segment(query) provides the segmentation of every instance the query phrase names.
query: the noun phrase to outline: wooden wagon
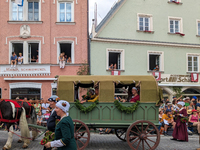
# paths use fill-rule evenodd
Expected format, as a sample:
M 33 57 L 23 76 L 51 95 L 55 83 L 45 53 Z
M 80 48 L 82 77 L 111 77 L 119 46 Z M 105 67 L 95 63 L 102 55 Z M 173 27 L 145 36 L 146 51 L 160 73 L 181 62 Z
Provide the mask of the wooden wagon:
M 150 149 L 155 149 L 158 145 L 160 141 L 160 135 L 156 125 L 158 125 L 158 119 L 159 109 L 156 105 L 160 100 L 162 96 L 162 93 L 158 86 L 156 81 L 153 76 L 59 76 L 58 81 L 58 86 L 57 93 L 60 99 L 70 101 L 70 109 L 69 113 L 72 118 L 74 122 L 75 132 L 75 137 L 77 144 L 78 149 L 82 150 L 88 145 L 90 138 L 90 129 L 103 128 L 110 128 L 115 129 L 115 133 L 118 138 L 123 141 L 127 142 L 131 149 L 136 150 L 141 149 L 145 150 Z M 134 87 L 138 82 L 141 82 L 140 87 L 140 102 L 135 111 L 131 113 L 127 114 L 127 112 L 122 110 L 118 108 L 114 102 L 117 95 L 126 95 L 126 93 L 116 93 L 117 89 L 124 88 L 122 89 Z M 81 111 L 77 106 L 75 102 L 77 95 L 77 89 L 80 93 L 79 88 L 82 87 L 87 88 L 92 87 L 97 83 L 99 87 L 99 102 L 93 110 L 85 113 Z M 130 107 L 135 108 L 136 103 L 120 103 L 121 107 L 126 108 Z M 84 103 L 83 106 L 87 108 L 94 103 Z

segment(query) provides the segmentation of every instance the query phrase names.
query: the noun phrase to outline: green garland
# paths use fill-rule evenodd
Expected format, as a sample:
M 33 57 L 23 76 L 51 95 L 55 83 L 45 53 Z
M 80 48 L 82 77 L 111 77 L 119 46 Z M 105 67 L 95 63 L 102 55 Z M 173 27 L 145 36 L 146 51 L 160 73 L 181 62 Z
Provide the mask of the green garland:
M 97 99 L 94 103 L 87 107 L 83 107 L 81 103 L 80 104 L 79 100 L 76 100 L 75 104 L 78 109 L 82 112 L 86 114 L 92 111 L 93 109 L 97 107 L 97 105 L 99 102 Z
M 122 106 L 122 104 L 117 100 L 115 100 L 114 103 L 117 109 L 121 111 L 121 112 L 125 112 L 127 114 L 133 113 L 137 108 L 140 102 L 138 100 L 137 102 L 133 104 L 129 107 Z

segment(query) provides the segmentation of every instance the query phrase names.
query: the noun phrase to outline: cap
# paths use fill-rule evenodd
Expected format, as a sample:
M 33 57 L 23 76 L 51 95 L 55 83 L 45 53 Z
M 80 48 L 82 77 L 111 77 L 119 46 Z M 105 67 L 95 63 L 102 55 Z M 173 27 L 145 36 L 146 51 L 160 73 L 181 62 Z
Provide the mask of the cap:
M 196 101 L 197 97 L 195 96 L 191 97 L 194 98 Z
M 190 99 L 190 97 L 186 97 L 185 100 L 188 99 Z
M 192 112 L 197 112 L 197 110 L 193 109 Z
M 176 98 L 176 96 L 173 96 L 173 98 Z
M 58 102 L 59 98 L 57 95 L 53 95 L 47 100 L 49 101 Z

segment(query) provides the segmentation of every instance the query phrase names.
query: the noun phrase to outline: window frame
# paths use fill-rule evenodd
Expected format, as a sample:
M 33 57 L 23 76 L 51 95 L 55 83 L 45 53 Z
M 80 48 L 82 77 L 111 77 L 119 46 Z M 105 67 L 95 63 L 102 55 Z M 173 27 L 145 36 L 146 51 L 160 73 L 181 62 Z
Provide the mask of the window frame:
M 24 21 L 36 22 L 41 21 L 41 0 L 24 0 L 23 7 L 23 19 L 21 20 L 13 20 L 12 17 L 12 3 L 16 1 L 13 0 L 9 0 L 10 4 L 9 2 L 9 21 L 17 21 L 15 22 L 21 21 L 19 22 Z M 38 10 L 39 16 L 39 20 L 37 21 L 33 21 L 28 19 L 28 2 L 38 2 L 39 3 L 38 8 L 39 6 L 39 12 Z
M 200 19 L 198 19 L 196 20 L 197 28 L 197 36 L 200 36 Z
M 186 67 L 187 72 L 192 73 L 194 73 L 199 72 L 200 68 L 199 70 L 200 62 L 200 53 L 187 53 L 186 56 L 186 60 L 187 66 L 186 64 L 187 69 Z M 188 66 L 188 57 L 197 57 L 197 62 L 198 60 L 197 65 L 198 63 L 198 67 L 197 71 L 194 71 L 194 67 L 193 62 L 192 60 L 192 71 L 189 71 Z
M 148 32 L 149 31 L 153 32 L 153 16 L 150 14 L 137 13 L 137 29 L 138 31 L 142 31 L 145 32 L 146 30 L 140 30 L 140 18 L 143 18 L 144 21 L 144 18 L 149 18 L 149 28 Z M 143 22 L 143 25 L 145 25 L 145 22 Z M 145 26 L 142 28 L 145 29 Z
M 150 62 L 150 57 L 149 59 L 150 55 L 160 55 L 160 58 L 159 63 L 160 61 L 159 70 L 160 72 L 164 72 L 164 52 L 162 51 L 147 51 L 147 71 L 149 72 L 153 72 L 153 70 L 150 70 L 149 65 L 150 67 L 149 60 Z
M 74 64 L 75 62 L 75 52 L 74 41 L 68 40 L 67 41 L 65 40 L 63 41 L 57 41 L 57 64 L 59 64 L 59 58 L 58 58 L 60 55 L 60 44 L 65 43 L 70 43 L 71 45 L 71 58 L 72 62 L 69 64 Z
M 29 63 L 28 60 L 28 44 L 33 43 L 38 43 L 39 45 L 38 53 L 39 57 L 38 59 L 39 59 L 37 63 L 35 64 L 40 64 L 41 62 L 41 42 L 40 40 L 36 40 L 22 41 L 16 41 L 12 40 L 14 41 L 9 41 L 9 57 L 8 61 L 9 59 L 9 64 L 11 63 L 10 60 L 12 54 L 13 48 L 13 43 L 22 43 L 23 45 L 23 64 L 35 65 L 33 64 L 35 63 Z
M 109 70 L 109 53 L 111 52 L 116 53 L 120 53 L 121 55 L 120 65 L 120 69 L 116 69 L 119 70 L 125 70 L 125 61 L 124 63 L 125 58 L 124 60 L 125 54 L 125 50 L 123 49 L 117 49 L 111 48 L 107 48 L 106 51 L 106 70 Z
M 27 21 L 40 21 L 40 9 L 41 5 L 40 7 L 40 1 L 36 1 L 32 0 L 34 1 L 27 1 Z M 32 2 L 33 3 L 33 20 L 29 20 L 29 7 L 28 6 L 29 2 Z M 35 7 L 34 4 L 35 3 L 37 2 L 38 4 L 38 8 L 39 6 L 38 11 L 38 20 L 34 20 L 35 11 L 34 10 L 35 10 L 34 7 Z
M 170 22 L 171 20 L 175 21 L 179 21 L 179 33 L 183 33 L 183 19 L 180 17 L 173 17 L 169 16 L 168 19 L 168 33 L 171 34 L 176 34 L 177 32 L 172 33 L 171 31 L 170 33 Z M 175 25 L 174 24 L 174 26 L 175 26 Z
M 62 1 L 57 1 L 57 21 L 58 23 L 69 23 L 74 22 L 74 12 L 75 14 L 74 7 L 74 1 L 70 1 L 64 0 Z M 70 3 L 71 5 L 71 21 L 69 22 L 70 21 L 67 22 L 66 20 L 63 22 L 64 21 L 61 22 L 60 19 L 60 3 L 65 3 L 65 7 L 66 7 L 66 3 Z M 65 12 L 66 14 L 66 10 L 65 8 Z M 64 18 L 66 19 L 66 17 Z

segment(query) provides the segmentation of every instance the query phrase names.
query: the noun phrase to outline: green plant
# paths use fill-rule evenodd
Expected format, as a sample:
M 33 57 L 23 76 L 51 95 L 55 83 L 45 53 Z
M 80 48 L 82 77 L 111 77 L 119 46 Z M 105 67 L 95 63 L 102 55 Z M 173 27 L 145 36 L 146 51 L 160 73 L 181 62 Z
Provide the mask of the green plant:
M 96 108 L 97 104 L 99 104 L 99 101 L 98 100 L 94 102 L 94 103 L 87 107 L 82 106 L 82 104 L 78 101 L 80 100 L 76 100 L 75 104 L 78 109 L 82 112 L 86 114 L 90 112 L 95 108 Z
M 133 113 L 137 108 L 140 102 L 138 101 L 130 106 L 131 107 L 126 107 L 121 104 L 118 100 L 115 100 L 114 103 L 117 109 L 121 111 L 126 113 L 127 114 Z
M 176 95 L 177 98 L 184 94 L 182 91 L 182 87 L 180 87 L 176 86 L 178 87 L 173 87 L 173 91 L 177 94 Z
M 77 75 L 90 75 L 89 70 L 89 66 L 87 62 L 86 64 L 86 60 L 84 64 L 83 62 L 79 67 L 77 73 Z

